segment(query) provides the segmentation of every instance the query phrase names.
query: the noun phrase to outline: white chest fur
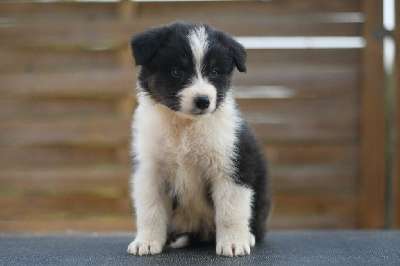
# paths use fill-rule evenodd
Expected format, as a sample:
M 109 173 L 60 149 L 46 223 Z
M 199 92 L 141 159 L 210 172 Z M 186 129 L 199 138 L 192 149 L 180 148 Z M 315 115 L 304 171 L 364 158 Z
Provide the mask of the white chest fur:
M 159 104 L 154 104 L 145 94 L 139 94 L 139 106 L 135 114 L 133 150 L 140 166 L 146 165 L 157 169 L 157 179 L 169 190 L 170 196 L 178 200 L 178 207 L 171 216 L 171 224 L 174 230 L 185 232 L 201 231 L 207 235 L 214 226 L 214 207 L 206 196 L 207 189 L 222 176 L 227 176 L 233 171 L 232 160 L 236 138 L 236 129 L 241 121 L 237 115 L 234 102 L 229 96 L 216 112 L 199 119 L 192 119 L 184 117 Z

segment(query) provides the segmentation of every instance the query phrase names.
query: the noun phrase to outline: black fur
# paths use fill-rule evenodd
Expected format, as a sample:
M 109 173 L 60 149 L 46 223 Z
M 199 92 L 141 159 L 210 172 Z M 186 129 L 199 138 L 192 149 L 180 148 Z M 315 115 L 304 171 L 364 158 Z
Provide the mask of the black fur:
M 255 236 L 257 241 L 264 239 L 266 220 L 269 214 L 271 207 L 271 202 L 268 190 L 268 184 L 267 177 L 268 173 L 267 164 L 265 160 L 258 141 L 253 132 L 248 124 L 244 122 L 238 133 L 238 141 L 236 145 L 236 149 L 237 155 L 235 159 L 235 171 L 236 169 L 234 180 L 239 184 L 252 188 L 255 194 L 254 197 L 254 203 L 252 207 L 253 215 L 251 222 L 251 228 L 252 232 Z
M 168 37 L 170 33 L 169 29 L 166 27 L 159 28 L 155 28 L 138 34 L 134 36 L 131 40 L 131 45 L 132 53 L 135 59 L 136 65 L 143 65 L 147 64 L 149 60 L 153 58 L 157 50 L 161 47 L 164 42 Z

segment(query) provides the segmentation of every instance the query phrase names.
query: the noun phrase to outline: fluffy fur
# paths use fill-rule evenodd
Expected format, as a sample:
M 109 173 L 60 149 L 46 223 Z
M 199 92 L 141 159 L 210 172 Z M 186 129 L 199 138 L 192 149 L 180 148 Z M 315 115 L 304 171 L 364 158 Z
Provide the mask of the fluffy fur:
M 133 37 L 131 41 L 132 52 L 137 65 L 141 66 L 138 82 L 138 107 L 135 113 L 132 128 L 134 136 L 132 147 L 134 170 L 132 177 L 132 198 L 135 206 L 138 232 L 136 238 L 128 247 L 128 252 L 137 255 L 156 254 L 162 252 L 163 247 L 167 244 L 174 248 L 182 247 L 191 244 L 216 243 L 216 254 L 227 256 L 238 256 L 250 254 L 250 247 L 263 238 L 271 205 L 267 187 L 267 169 L 259 145 L 250 128 L 243 119 L 236 105 L 231 92 L 231 78 L 235 66 L 241 72 L 245 72 L 246 51 L 243 47 L 226 33 L 212 29 L 208 25 L 178 22 L 169 25 L 148 30 Z

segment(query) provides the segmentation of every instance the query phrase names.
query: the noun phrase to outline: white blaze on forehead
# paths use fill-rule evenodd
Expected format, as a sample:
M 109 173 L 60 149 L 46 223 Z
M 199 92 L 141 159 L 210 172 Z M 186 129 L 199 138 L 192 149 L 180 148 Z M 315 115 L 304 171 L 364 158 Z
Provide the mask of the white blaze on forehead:
M 203 59 L 209 48 L 209 44 L 208 35 L 204 26 L 200 26 L 191 30 L 187 36 L 189 43 L 193 56 L 193 61 L 196 71 L 195 77 L 192 77 L 192 81 L 190 85 L 182 90 L 179 94 L 181 97 L 181 112 L 188 114 L 195 114 L 197 110 L 198 112 L 195 102 L 196 97 L 201 96 L 207 96 L 210 102 L 209 107 L 205 110 L 207 114 L 208 113 L 212 113 L 216 108 L 216 104 L 217 92 L 215 87 L 206 79 L 202 77 L 202 71 Z
M 188 36 L 189 43 L 193 54 L 193 58 L 197 73 L 200 78 L 201 75 L 201 68 L 204 56 L 208 49 L 209 45 L 208 39 L 208 35 L 204 27 L 200 26 L 195 28 L 191 30 Z

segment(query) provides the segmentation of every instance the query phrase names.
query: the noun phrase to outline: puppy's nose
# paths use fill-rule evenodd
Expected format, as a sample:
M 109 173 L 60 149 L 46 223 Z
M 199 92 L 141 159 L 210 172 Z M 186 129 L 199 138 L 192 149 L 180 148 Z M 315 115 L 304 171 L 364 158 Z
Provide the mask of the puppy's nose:
M 202 110 L 204 110 L 208 108 L 210 104 L 210 101 L 208 96 L 197 96 L 195 99 L 195 103 L 196 107 Z

